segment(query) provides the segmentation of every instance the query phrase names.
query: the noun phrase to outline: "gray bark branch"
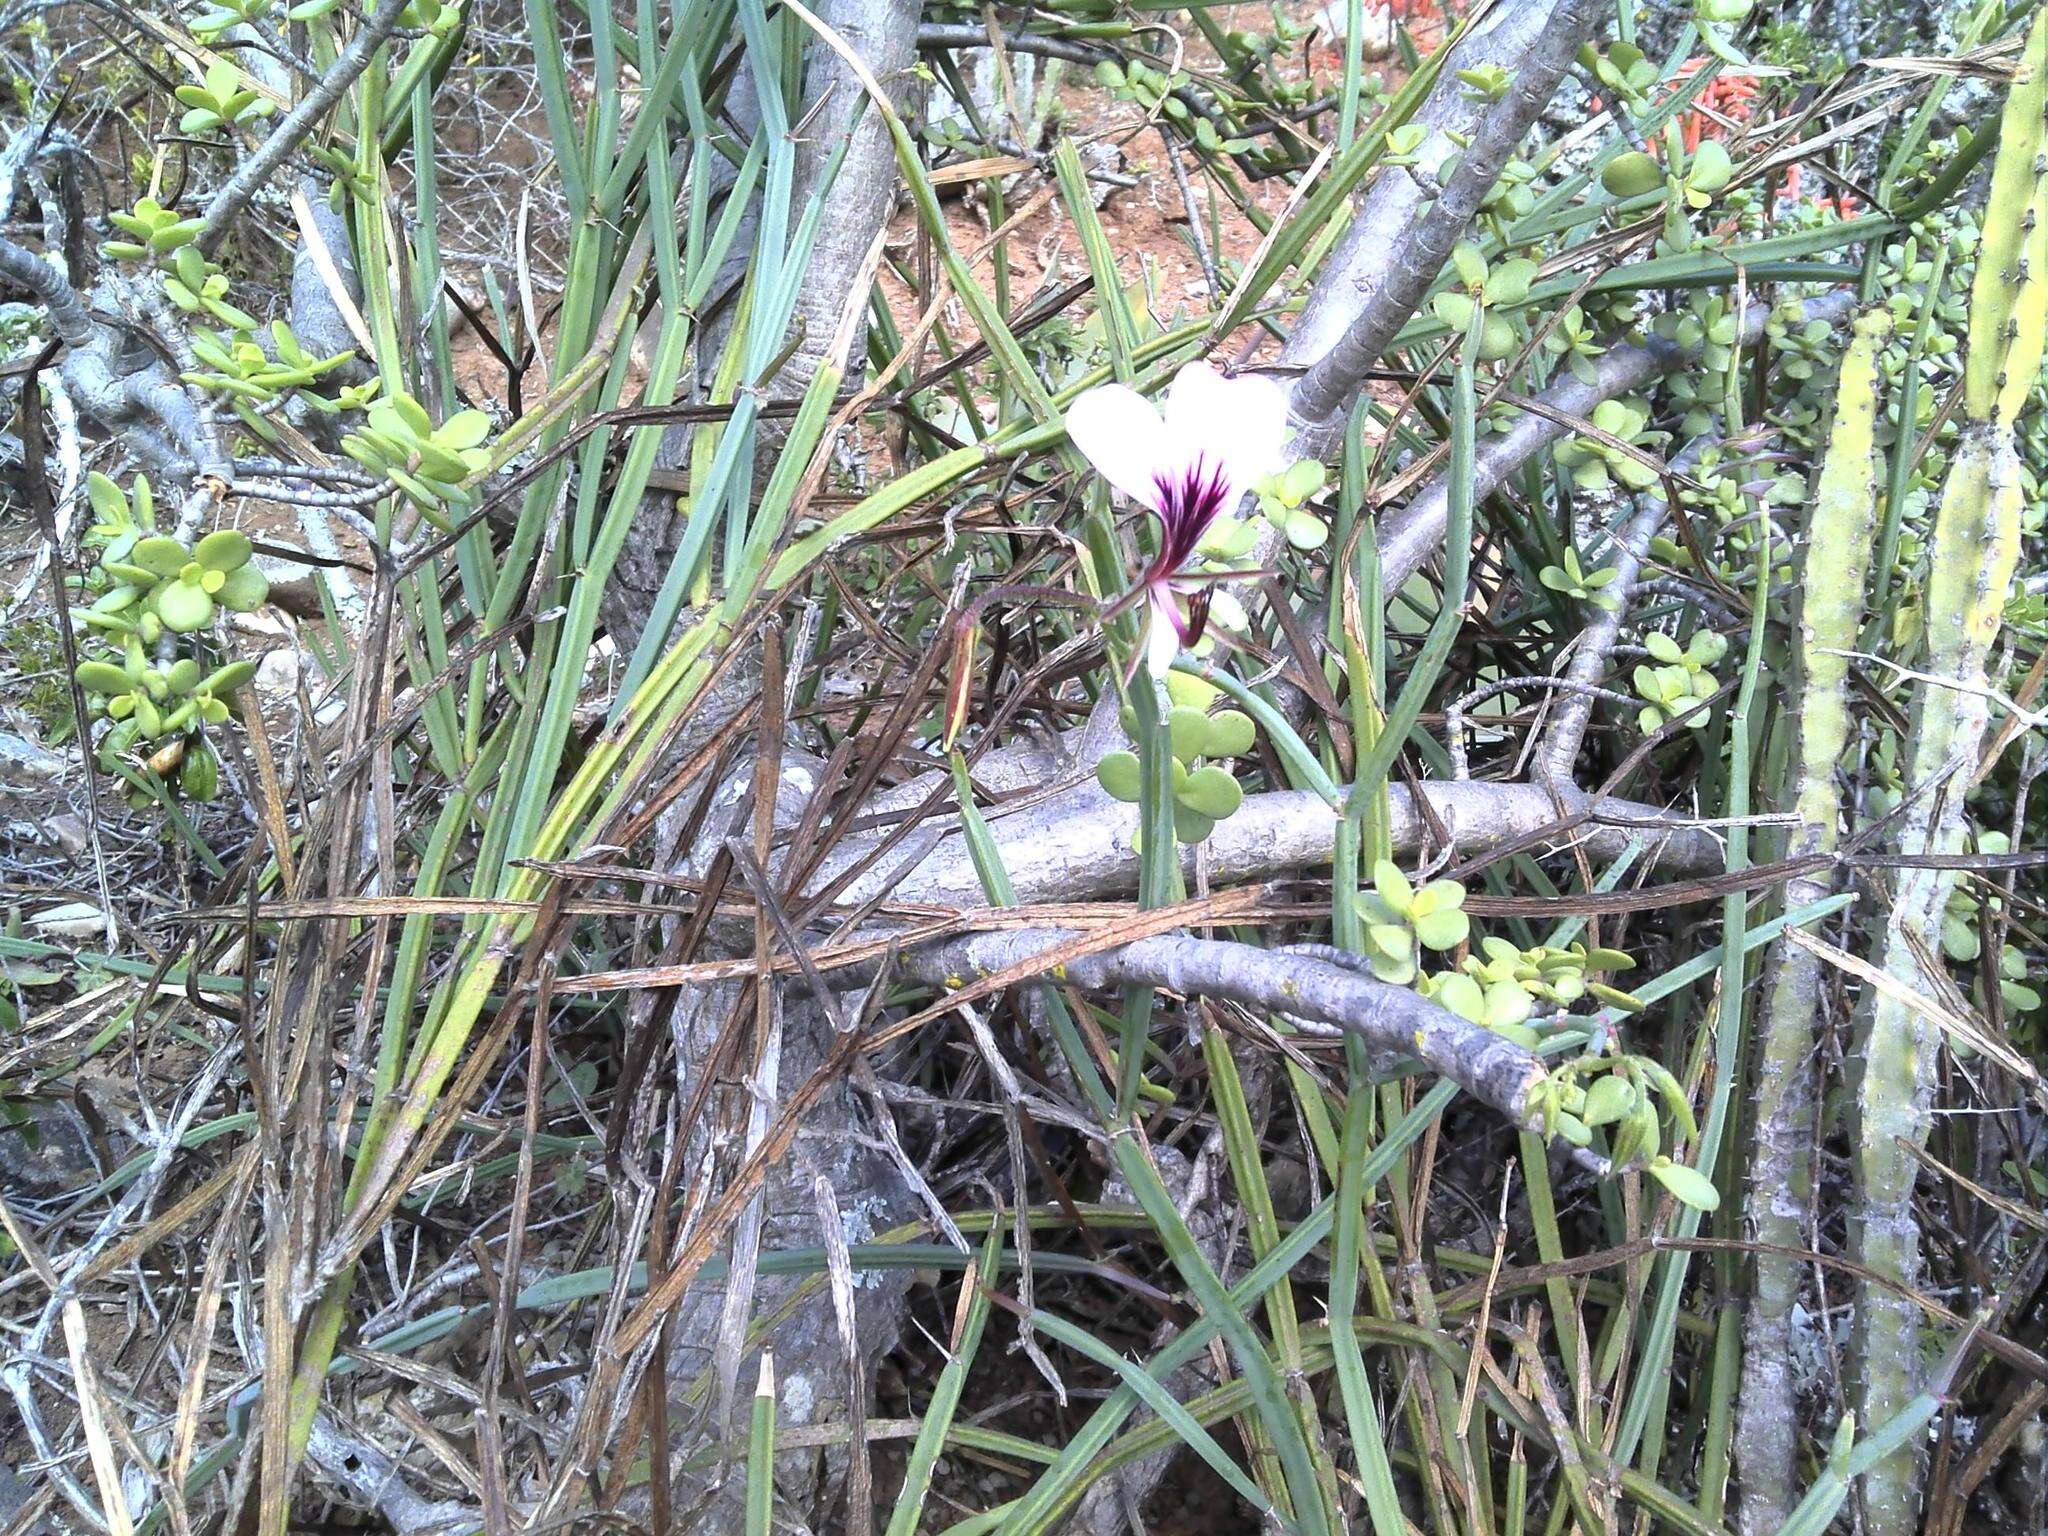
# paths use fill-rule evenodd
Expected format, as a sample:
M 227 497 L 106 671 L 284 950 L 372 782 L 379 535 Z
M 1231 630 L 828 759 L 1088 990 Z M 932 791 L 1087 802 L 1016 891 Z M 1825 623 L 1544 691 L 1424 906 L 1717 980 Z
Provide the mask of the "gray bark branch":
M 1355 1035 L 1374 1050 L 1415 1058 L 1523 1127 L 1541 1133 L 1530 1114 L 1529 1091 L 1547 1075 L 1541 1061 L 1523 1047 L 1404 988 L 1385 983 L 1323 957 L 1182 935 L 1161 935 L 1061 965 L 1063 980 L 1089 991 L 1138 985 L 1229 1002 Z M 1035 929 L 975 934 L 921 948 L 905 960 L 910 972 L 938 984 L 957 984 L 957 978 L 991 975 L 1051 952 L 1083 936 L 1070 930 Z
M 1557 825 L 1561 817 L 1591 811 L 1591 819 L 1556 839 L 1560 849 L 1576 843 L 1598 860 L 1616 857 L 1639 836 L 1654 866 L 1680 876 L 1720 871 L 1724 850 L 1710 832 L 1656 807 L 1622 800 L 1601 800 L 1569 787 L 1466 782 L 1424 784 L 1427 817 L 1405 784 L 1390 787 L 1390 832 L 1396 856 L 1410 857 L 1434 841 L 1434 823 L 1443 825 L 1461 857 L 1480 857 Z M 1014 816 L 992 816 L 989 828 L 1021 902 L 1098 899 L 1129 895 L 1137 886 L 1139 859 L 1131 844 L 1139 822 L 1137 807 L 1113 800 L 1090 782 L 1070 794 Z M 1251 794 L 1202 846 L 1208 879 L 1213 886 L 1239 884 L 1328 865 L 1340 816 L 1316 795 L 1300 790 Z M 972 908 L 984 905 L 982 886 L 962 837 L 955 832 L 921 855 L 915 849 L 883 858 L 853 881 L 838 899 L 849 904 L 875 899 Z M 873 837 L 851 845 L 829 860 L 812 886 L 817 892 L 873 851 Z M 1191 876 L 1195 850 L 1182 852 Z
M 1610 7 L 1601 0 L 1558 0 L 1553 6 L 1505 5 L 1491 29 L 1463 45 L 1419 114 L 1426 127 L 1463 132 L 1454 167 L 1440 186 L 1427 185 L 1410 170 L 1382 175 L 1365 197 L 1309 301 L 1283 358 L 1309 367 L 1293 387 L 1289 412 L 1304 452 L 1327 458 L 1367 373 L 1425 299 L 1507 162 Z M 1456 70 L 1492 63 L 1512 71 L 1506 95 L 1474 117 Z
M 202 254 L 211 256 L 224 239 L 234 219 L 367 68 L 379 47 L 392 35 L 409 0 L 384 0 L 361 27 L 315 86 L 276 125 L 258 148 L 213 195 L 203 215 L 204 223 L 195 241 Z
M 1642 342 L 1612 347 L 1598 359 L 1591 383 L 1565 373 L 1540 399 L 1562 418 L 1584 420 L 1600 402 L 1627 394 L 1695 360 L 1697 353 L 1652 336 Z M 1382 519 L 1379 541 L 1384 587 L 1394 592 L 1435 554 L 1442 544 L 1448 511 L 1448 479 L 1440 475 L 1418 492 L 1406 506 Z M 1497 492 L 1528 460 L 1571 431 L 1562 421 L 1530 410 L 1519 417 L 1508 431 L 1485 439 L 1476 451 L 1473 474 L 1475 503 Z M 1843 290 L 1805 302 L 1804 318 L 1839 323 L 1854 310 L 1854 294 Z M 1770 306 L 1756 304 L 1747 309 L 1740 335 L 1742 344 L 1753 344 L 1762 336 Z

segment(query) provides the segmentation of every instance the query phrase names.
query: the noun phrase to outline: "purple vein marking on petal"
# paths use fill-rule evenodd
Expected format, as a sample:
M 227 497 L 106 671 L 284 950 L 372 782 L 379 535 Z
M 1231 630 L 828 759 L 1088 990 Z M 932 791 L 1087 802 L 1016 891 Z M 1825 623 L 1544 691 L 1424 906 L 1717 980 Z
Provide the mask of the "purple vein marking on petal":
M 1206 454 L 1199 454 L 1175 475 L 1158 474 L 1154 482 L 1161 504 L 1162 544 L 1157 566 L 1165 574 L 1177 573 L 1192 556 L 1210 526 L 1223 511 L 1228 478 L 1222 463 L 1211 463 Z

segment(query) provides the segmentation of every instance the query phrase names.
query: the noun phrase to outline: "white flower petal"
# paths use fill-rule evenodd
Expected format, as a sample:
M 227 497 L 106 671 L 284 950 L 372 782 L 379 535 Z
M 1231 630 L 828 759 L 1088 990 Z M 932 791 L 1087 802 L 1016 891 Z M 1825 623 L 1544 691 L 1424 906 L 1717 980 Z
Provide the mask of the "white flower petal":
M 1164 678 L 1181 650 L 1180 620 L 1170 606 L 1172 598 L 1162 592 L 1155 592 L 1150 601 L 1146 652 L 1148 668 L 1153 677 Z
M 1065 415 L 1069 439 L 1115 489 L 1156 512 L 1160 509 L 1159 477 L 1180 461 L 1157 409 L 1141 395 L 1123 384 L 1107 384 L 1087 391 L 1075 399 Z
M 1234 510 L 1240 497 L 1264 476 L 1283 468 L 1288 461 L 1283 442 L 1287 418 L 1287 395 L 1281 384 L 1266 376 L 1251 373 L 1228 379 L 1207 363 L 1193 363 L 1181 368 L 1170 387 L 1165 409 L 1166 432 L 1175 443 L 1223 466 L 1227 487 L 1226 510 Z

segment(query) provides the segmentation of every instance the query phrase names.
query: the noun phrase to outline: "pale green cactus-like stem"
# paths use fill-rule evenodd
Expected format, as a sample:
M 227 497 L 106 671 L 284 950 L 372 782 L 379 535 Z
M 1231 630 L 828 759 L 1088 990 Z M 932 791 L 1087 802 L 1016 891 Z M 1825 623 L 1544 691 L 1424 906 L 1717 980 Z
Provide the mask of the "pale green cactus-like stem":
M 1977 422 L 1968 426 L 1950 467 L 1934 529 L 1927 597 L 1930 654 L 1913 712 L 1907 806 L 1896 845 L 1902 853 L 1960 852 L 1966 834 L 1962 784 L 1975 764 L 1989 720 L 1984 667 L 2017 562 L 2024 493 L 2009 423 Z M 1850 1233 L 1853 1256 L 1873 1276 L 1910 1289 L 1919 1283 L 1920 1235 L 1912 1204 L 1916 1162 L 1909 1151 L 1927 1140 L 1939 1031 L 1901 998 L 1933 992 L 1919 957 L 1939 953 L 1939 923 L 1956 878 L 1950 869 L 1901 870 L 1886 919 L 1872 939 L 1883 969 L 1908 991 L 1878 994 L 1866 1000 Z M 1886 1423 L 1924 1388 L 1918 1309 L 1898 1292 L 1865 1280 L 1858 1299 L 1856 1344 L 1858 1422 Z M 1907 1536 L 1919 1530 L 1920 1446 L 1908 1445 L 1871 1469 L 1864 1487 L 1868 1536 Z M 2043 304 L 2038 283 L 2022 303 Z
M 1969 341 L 1965 367 L 1965 413 L 1969 419 L 2011 421 L 2030 392 L 2040 364 L 2044 319 L 2041 304 L 2025 302 L 2023 295 L 2038 287 L 2048 229 L 2039 215 L 2044 140 L 2048 140 L 2048 25 L 2038 18 L 2025 48 L 2002 115 L 1999 146 L 1994 163 L 1970 300 Z
M 2012 424 L 2038 381 L 2048 312 L 2048 14 L 2036 19 L 2006 103 L 1971 297 L 1961 442 L 1951 460 L 1932 531 L 1925 605 L 1928 655 L 1914 698 L 1907 755 L 1907 802 L 1894 845 L 1903 854 L 1960 852 L 1966 835 L 1965 785 L 1977 765 L 1989 719 L 1986 668 L 2018 561 L 2024 492 Z M 1940 954 L 1939 924 L 1956 879 L 1952 870 L 1900 870 L 1889 909 L 1871 937 L 1872 953 L 1898 987 L 1883 993 L 1868 987 L 1862 1005 L 1849 1234 L 1853 1258 L 1866 1269 L 1856 1307 L 1854 1406 L 1859 1423 L 1892 1421 L 1925 1387 L 1919 1313 L 1902 1295 L 1920 1282 L 1920 1234 L 1912 1202 L 1918 1149 L 1927 1138 L 1940 1033 L 1902 998 L 1931 993 L 1934 979 L 1922 975 L 1922 957 Z M 1921 1528 L 1920 1481 L 1924 1444 L 1905 1445 L 1872 1467 L 1863 1488 L 1867 1536 L 1910 1536 Z
M 1797 814 L 1791 853 L 1831 852 L 1838 844 L 1841 804 L 1835 776 L 1852 729 L 1846 681 L 1862 621 L 1877 512 L 1878 464 L 1874 441 L 1879 352 L 1892 322 L 1881 307 L 1860 318 L 1839 374 L 1836 411 L 1808 525 L 1798 639 L 1798 757 L 1780 800 Z M 1773 949 L 1761 1038 L 1756 1150 L 1748 1210 L 1756 1238 L 1768 1248 L 1805 1247 L 1803 1224 L 1811 1189 L 1815 1103 L 1811 1058 L 1821 991 L 1821 960 L 1812 951 L 1782 938 Z M 1753 1302 L 1747 1314 L 1736 1450 L 1743 1492 L 1739 1519 L 1744 1536 L 1768 1536 L 1786 1521 L 1794 1504 L 1800 1435 L 1792 1357 L 1792 1310 L 1799 1293 L 1801 1265 L 1788 1255 L 1766 1252 L 1758 1256 Z M 1816 875 L 1788 883 L 1786 906 L 1804 906 L 1828 895 L 1831 881 Z

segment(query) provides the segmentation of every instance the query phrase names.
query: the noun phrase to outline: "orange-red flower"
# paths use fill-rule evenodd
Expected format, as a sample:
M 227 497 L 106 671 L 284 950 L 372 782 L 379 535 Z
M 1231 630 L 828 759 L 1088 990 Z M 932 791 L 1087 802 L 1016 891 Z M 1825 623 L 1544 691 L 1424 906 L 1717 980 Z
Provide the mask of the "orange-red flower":
M 1708 82 L 1694 98 L 1681 120 L 1684 147 L 1689 154 L 1696 149 L 1703 138 L 1727 138 L 1729 124 L 1746 124 L 1752 116 L 1759 91 L 1757 80 L 1753 75 L 1723 71 Z M 1695 56 L 1684 63 L 1677 72 L 1678 79 L 1689 79 L 1710 62 L 1703 56 Z

